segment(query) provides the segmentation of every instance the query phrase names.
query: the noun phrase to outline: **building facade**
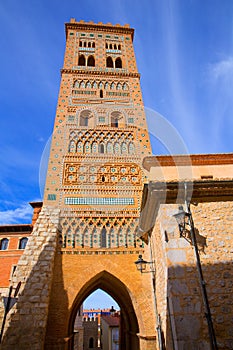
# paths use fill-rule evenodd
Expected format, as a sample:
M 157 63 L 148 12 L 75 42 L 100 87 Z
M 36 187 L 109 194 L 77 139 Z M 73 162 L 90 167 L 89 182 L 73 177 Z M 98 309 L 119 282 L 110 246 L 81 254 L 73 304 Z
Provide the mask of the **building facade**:
M 149 140 L 133 46 L 134 30 L 128 26 L 70 20 L 66 25 L 66 45 L 64 65 L 61 71 L 61 82 L 48 167 L 43 206 L 35 222 L 26 246 L 18 261 L 16 269 L 10 281 L 14 290 L 21 283 L 17 302 L 8 315 L 1 345 L 1 350 L 24 349 L 74 349 L 84 338 L 84 330 L 78 313 L 85 299 L 94 291 L 100 288 L 112 296 L 120 306 L 119 350 L 187 350 L 228 350 L 233 349 L 232 326 L 233 303 L 232 264 L 233 241 L 232 224 L 233 194 L 233 155 L 150 156 Z M 183 213 L 186 220 L 178 225 L 175 219 L 178 212 Z M 95 337 L 89 336 L 87 345 L 96 346 Z

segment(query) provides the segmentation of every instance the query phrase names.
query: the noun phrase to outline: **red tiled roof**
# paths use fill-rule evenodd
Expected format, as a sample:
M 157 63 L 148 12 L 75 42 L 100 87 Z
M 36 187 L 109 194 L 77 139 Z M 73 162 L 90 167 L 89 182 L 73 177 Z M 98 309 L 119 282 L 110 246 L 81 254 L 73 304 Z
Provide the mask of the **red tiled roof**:
M 117 316 L 108 315 L 110 316 L 102 316 L 101 319 L 103 319 L 109 326 L 114 327 L 119 326 L 120 322 L 120 317 L 116 315 Z

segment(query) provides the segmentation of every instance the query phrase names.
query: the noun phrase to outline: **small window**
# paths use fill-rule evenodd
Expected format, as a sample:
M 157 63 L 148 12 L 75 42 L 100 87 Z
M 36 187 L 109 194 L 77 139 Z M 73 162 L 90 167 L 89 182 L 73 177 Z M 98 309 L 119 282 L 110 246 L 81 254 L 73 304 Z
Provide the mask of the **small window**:
M 86 42 L 84 42 L 84 47 L 86 47 Z
M 93 66 L 94 68 L 95 64 L 95 60 L 93 56 L 90 56 L 88 57 L 87 66 Z
M 79 47 L 82 47 L 82 41 L 79 41 Z
M 0 250 L 7 250 L 9 242 L 10 241 L 6 238 L 5 238 L 1 240 L 0 245 Z
M 80 55 L 79 57 L 78 64 L 80 66 L 85 66 L 85 59 L 84 55 Z
M 89 340 L 89 348 L 92 349 L 94 348 L 94 340 L 92 336 Z
M 91 42 L 88 42 L 88 48 L 91 48 Z
M 101 88 L 100 93 L 100 98 L 103 98 L 103 90 Z
M 110 43 L 109 48 L 112 49 L 112 44 L 111 45 Z
M 26 245 L 27 245 L 28 239 L 27 237 L 23 237 L 25 238 L 21 238 L 19 242 L 19 249 L 25 249 Z
M 106 248 L 106 229 L 104 226 L 101 231 L 101 246 L 102 248 Z
M 108 43 L 106 43 L 106 49 L 108 49 Z
M 121 45 L 119 43 L 118 48 L 118 50 L 121 50 Z
M 99 146 L 99 153 L 104 153 L 105 149 L 104 150 L 104 145 L 102 142 Z
M 92 48 L 95 48 L 95 42 L 92 43 Z
M 113 68 L 113 61 L 111 57 L 109 57 L 111 56 L 107 57 L 106 64 L 107 67 Z
M 114 45 L 114 49 L 116 50 L 117 49 L 117 45 L 115 43 Z
M 122 62 L 120 57 L 118 57 L 115 62 L 115 68 L 122 68 Z
M 114 127 L 118 127 L 118 118 L 117 118 L 113 116 L 111 116 L 111 126 Z

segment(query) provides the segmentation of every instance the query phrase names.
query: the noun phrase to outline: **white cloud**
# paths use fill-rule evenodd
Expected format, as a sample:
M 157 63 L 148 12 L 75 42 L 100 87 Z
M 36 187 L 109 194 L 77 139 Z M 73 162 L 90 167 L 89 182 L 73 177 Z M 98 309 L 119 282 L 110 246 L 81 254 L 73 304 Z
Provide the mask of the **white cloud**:
M 0 211 L 0 223 L 1 225 L 6 224 L 16 224 L 24 222 L 27 223 L 31 223 L 32 212 L 33 210 L 28 203 L 26 204 L 24 204 L 17 208 L 13 209 L 6 210 L 4 211 Z
M 232 79 L 233 77 L 233 56 L 229 56 L 228 58 L 215 63 L 210 65 L 209 70 L 211 75 L 214 80 L 225 79 Z

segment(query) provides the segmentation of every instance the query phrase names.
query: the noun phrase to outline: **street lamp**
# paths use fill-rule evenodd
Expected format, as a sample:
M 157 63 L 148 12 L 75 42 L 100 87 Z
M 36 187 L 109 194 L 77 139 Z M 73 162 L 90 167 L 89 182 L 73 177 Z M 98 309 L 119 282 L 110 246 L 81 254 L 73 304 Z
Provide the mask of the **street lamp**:
M 180 237 L 182 237 L 184 232 L 185 232 L 186 226 L 187 225 L 189 224 L 189 219 L 191 214 L 187 212 L 184 211 L 183 206 L 179 206 L 179 211 L 175 214 L 173 216 L 176 220 L 178 224 L 180 235 Z
M 184 237 L 184 234 L 187 229 L 187 225 L 190 233 L 191 242 L 193 246 L 196 259 L 196 264 L 199 278 L 200 286 L 201 293 L 205 310 L 205 316 L 207 321 L 210 341 L 211 346 L 211 350 L 216 350 L 218 349 L 214 330 L 213 325 L 211 313 L 206 288 L 206 284 L 204 280 L 201 263 L 197 242 L 195 231 L 195 228 L 192 215 L 190 208 L 190 203 L 186 201 L 186 205 L 187 211 L 184 211 L 182 206 L 179 207 L 179 211 L 175 214 L 173 216 L 176 220 L 178 224 L 180 235 L 180 237 Z
M 151 268 L 151 266 L 149 271 L 145 270 L 147 269 L 147 264 L 153 264 L 153 262 L 149 262 L 145 261 L 142 257 L 142 255 L 139 255 L 138 259 L 139 260 L 135 261 L 135 264 L 137 268 L 137 270 L 141 272 L 142 273 L 156 272 Z

